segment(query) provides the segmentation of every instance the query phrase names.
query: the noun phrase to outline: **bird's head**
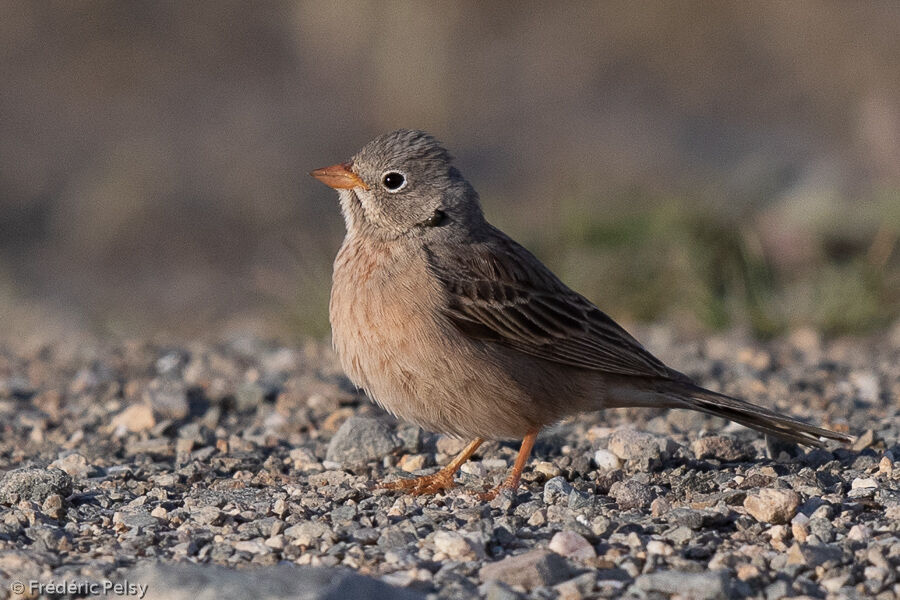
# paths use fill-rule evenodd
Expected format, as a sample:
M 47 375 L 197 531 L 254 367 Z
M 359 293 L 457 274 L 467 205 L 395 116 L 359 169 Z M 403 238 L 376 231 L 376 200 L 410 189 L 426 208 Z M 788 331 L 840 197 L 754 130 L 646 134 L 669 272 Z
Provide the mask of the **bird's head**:
M 452 164 L 452 157 L 433 137 L 422 131 L 401 129 L 381 136 L 365 145 L 350 161 L 313 171 L 311 175 L 339 192 L 343 215 L 349 233 L 375 236 L 382 239 L 396 239 L 401 237 L 446 235 L 448 231 L 469 229 L 484 221 L 477 194 Z

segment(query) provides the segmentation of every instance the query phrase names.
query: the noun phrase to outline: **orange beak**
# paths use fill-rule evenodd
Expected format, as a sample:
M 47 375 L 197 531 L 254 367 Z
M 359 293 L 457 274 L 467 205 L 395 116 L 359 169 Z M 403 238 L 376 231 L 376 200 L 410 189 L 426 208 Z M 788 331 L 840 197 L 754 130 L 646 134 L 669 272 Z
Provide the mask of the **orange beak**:
M 311 171 L 310 175 L 332 188 L 337 189 L 349 189 L 357 187 L 361 187 L 367 190 L 368 186 L 361 179 L 361 178 L 350 170 L 351 163 L 343 163 Z

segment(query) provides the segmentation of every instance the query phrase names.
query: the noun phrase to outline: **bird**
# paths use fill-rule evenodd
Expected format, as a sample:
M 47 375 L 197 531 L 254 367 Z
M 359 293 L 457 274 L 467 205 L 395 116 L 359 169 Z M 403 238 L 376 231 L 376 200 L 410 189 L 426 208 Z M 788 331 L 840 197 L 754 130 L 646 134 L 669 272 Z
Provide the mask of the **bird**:
M 823 440 L 852 441 L 850 436 L 814 426 L 733 397 L 703 388 L 686 375 L 664 364 L 610 317 L 582 295 L 568 287 L 534 255 L 484 218 L 478 193 L 454 165 L 450 153 L 430 133 L 401 128 L 372 140 L 348 161 L 312 171 L 310 175 L 337 191 L 346 233 L 334 262 L 329 310 L 333 346 L 347 377 L 371 399 L 402 421 L 471 442 L 448 464 L 433 474 L 384 483 L 380 487 L 416 494 L 435 494 L 453 487 L 455 474 L 485 440 L 522 440 L 514 465 L 501 484 L 479 495 L 487 501 L 505 490 L 516 490 L 539 431 L 572 415 L 609 408 L 644 407 L 689 409 L 728 419 L 785 441 L 823 447 Z

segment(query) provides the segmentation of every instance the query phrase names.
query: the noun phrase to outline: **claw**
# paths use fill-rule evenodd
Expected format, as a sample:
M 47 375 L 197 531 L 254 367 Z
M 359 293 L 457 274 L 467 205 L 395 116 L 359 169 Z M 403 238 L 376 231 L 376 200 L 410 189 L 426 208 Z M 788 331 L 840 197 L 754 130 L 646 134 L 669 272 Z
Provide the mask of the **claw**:
M 414 495 L 435 494 L 449 489 L 455 486 L 451 473 L 449 477 L 444 472 L 440 471 L 434 474 L 416 478 L 402 479 L 391 482 L 380 483 L 377 487 L 383 489 L 408 491 Z

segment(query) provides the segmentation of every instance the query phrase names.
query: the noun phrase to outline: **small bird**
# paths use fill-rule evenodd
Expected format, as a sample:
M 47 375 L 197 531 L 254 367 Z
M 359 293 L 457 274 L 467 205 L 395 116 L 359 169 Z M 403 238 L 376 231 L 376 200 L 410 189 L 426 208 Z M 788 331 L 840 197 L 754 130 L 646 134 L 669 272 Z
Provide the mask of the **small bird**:
M 504 489 L 515 490 L 539 430 L 568 416 L 586 411 L 624 407 L 686 408 L 729 419 L 777 438 L 818 447 L 824 438 L 848 443 L 849 436 L 812 426 L 750 403 L 699 387 L 689 377 L 663 364 L 617 323 L 581 295 L 569 288 L 530 252 L 485 220 L 476 191 L 452 164 L 451 156 L 433 137 L 422 131 L 400 129 L 370 141 L 348 162 L 312 171 L 310 175 L 338 191 L 347 232 L 334 264 L 330 311 L 334 347 L 347 376 L 373 400 L 395 416 L 429 430 L 472 440 L 446 467 L 430 475 L 383 484 L 387 488 L 427 495 L 451 488 L 455 473 L 486 439 L 522 439 L 513 469 L 500 485 L 481 496 L 488 500 Z

